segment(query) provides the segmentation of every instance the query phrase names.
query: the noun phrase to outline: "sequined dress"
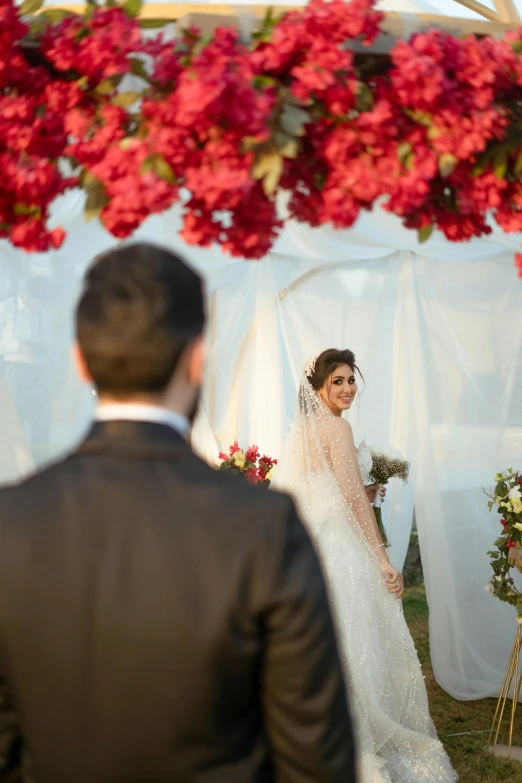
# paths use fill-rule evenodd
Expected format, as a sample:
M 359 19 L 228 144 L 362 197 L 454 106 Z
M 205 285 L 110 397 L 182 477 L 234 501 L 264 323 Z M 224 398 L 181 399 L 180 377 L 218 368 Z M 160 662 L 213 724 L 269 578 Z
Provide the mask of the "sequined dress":
M 307 387 L 302 385 L 297 415 L 275 487 L 293 493 L 322 560 L 337 627 L 340 651 L 345 667 L 360 753 L 360 783 L 453 783 L 458 778 L 437 735 L 430 716 L 426 688 L 415 648 L 404 617 L 401 604 L 386 589 L 382 572 L 375 554 L 374 526 L 348 421 L 334 419 Z

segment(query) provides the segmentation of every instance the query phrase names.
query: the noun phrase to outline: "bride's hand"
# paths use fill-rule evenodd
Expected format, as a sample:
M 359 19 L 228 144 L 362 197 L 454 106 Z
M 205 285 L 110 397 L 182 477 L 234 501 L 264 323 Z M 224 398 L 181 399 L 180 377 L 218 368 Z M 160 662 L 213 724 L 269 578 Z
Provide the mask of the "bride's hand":
M 385 500 L 386 492 L 387 491 L 385 486 L 373 483 L 375 484 L 367 485 L 365 486 L 365 490 L 369 501 L 372 506 L 374 504 L 378 491 L 381 497 L 381 502 Z
M 365 489 L 368 500 L 369 501 L 372 506 L 374 502 L 377 494 L 377 490 L 379 489 L 379 485 L 377 484 L 373 484 L 369 485 L 365 485 Z
M 385 561 L 381 561 L 381 569 L 385 577 L 385 582 L 387 590 L 394 595 L 398 600 L 403 596 L 404 586 L 403 578 L 399 571 L 386 559 Z

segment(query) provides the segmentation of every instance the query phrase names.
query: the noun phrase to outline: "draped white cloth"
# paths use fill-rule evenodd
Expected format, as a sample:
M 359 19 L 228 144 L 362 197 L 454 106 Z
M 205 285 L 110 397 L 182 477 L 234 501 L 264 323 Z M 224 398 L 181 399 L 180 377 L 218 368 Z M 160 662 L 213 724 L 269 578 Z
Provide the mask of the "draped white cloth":
M 183 252 L 207 279 L 209 311 L 209 360 L 203 397 L 204 411 L 192 438 L 197 449 L 211 460 L 237 438 L 244 447 L 254 443 L 274 458 L 280 455 L 294 405 L 303 359 L 326 347 L 348 347 L 354 350 L 366 381 L 350 414 L 356 440 L 396 447 L 412 461 L 412 479 L 407 486 L 392 481 L 382 513 L 393 545 L 391 557 L 399 567 L 404 560 L 411 524 L 414 498 L 431 615 L 431 650 L 437 681 L 456 698 L 471 699 L 498 694 L 515 630 L 514 613 L 482 590 L 490 574 L 487 555 L 497 531 L 497 517 L 488 513 L 482 487 L 490 485 L 497 468 L 522 465 L 522 283 L 517 280 L 512 254 L 521 238 L 499 235 L 465 245 L 451 245 L 438 235 L 422 245 L 393 218 L 379 210 L 363 215 L 353 231 L 314 230 L 290 222 L 270 257 L 258 263 L 227 259 L 220 251 L 186 247 L 178 237 L 179 216 L 175 210 L 149 220 L 136 235 Z M 71 446 L 86 429 L 94 401 L 91 391 L 76 380 L 69 361 L 73 309 L 85 268 L 95 254 L 116 243 L 97 223 L 84 223 L 81 197 L 73 192 L 56 203 L 55 222 L 64 224 L 70 234 L 61 251 L 30 257 L 0 242 L 0 481 L 10 481 Z

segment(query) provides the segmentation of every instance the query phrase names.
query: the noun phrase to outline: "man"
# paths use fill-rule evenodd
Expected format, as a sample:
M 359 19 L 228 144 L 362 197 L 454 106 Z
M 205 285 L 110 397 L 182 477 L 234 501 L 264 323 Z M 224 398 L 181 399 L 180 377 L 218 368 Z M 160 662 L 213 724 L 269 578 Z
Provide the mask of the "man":
M 236 478 L 212 470 L 194 456 L 185 442 L 202 378 L 204 313 L 201 280 L 175 254 L 143 243 L 111 250 L 90 269 L 77 311 L 76 362 L 84 379 L 95 384 L 100 402 L 96 424 L 81 447 L 69 457 L 17 487 L 0 491 L 0 667 L 4 688 L 0 698 L 1 780 L 20 779 L 43 783 L 350 783 L 354 780 L 352 735 L 332 626 L 318 561 L 288 497 L 260 491 Z M 25 777 L 13 777 L 22 759 Z

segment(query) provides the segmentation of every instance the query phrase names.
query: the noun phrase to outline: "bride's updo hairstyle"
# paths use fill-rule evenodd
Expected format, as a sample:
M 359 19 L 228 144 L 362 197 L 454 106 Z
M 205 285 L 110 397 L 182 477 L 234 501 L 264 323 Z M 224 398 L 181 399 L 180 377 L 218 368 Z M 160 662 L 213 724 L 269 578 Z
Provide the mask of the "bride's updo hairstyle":
M 313 372 L 307 376 L 313 388 L 318 391 L 323 387 L 328 379 L 340 365 L 348 365 L 355 374 L 356 370 L 363 379 L 362 374 L 357 366 L 354 353 L 348 349 L 339 350 L 337 349 L 327 349 L 320 354 L 317 358 Z

